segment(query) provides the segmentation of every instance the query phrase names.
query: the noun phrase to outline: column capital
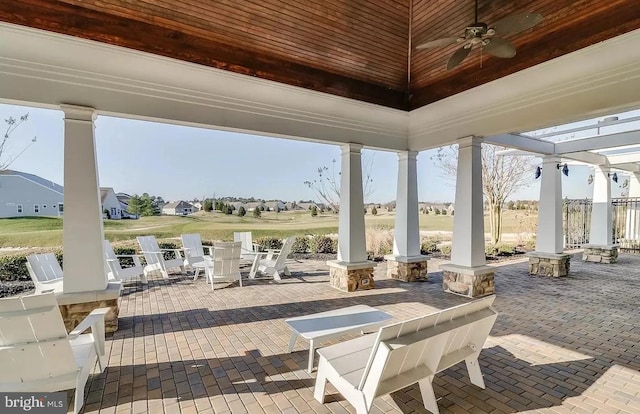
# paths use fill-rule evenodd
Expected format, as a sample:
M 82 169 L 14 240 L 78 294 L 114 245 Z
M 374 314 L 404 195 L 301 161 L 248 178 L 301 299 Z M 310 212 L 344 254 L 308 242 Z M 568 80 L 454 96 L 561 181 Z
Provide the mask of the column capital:
M 410 160 L 408 159 L 414 160 L 417 158 L 418 152 L 416 151 L 400 151 L 402 152 L 398 152 L 398 160 L 401 161 Z
M 95 109 L 96 108 L 67 104 L 60 104 L 60 109 L 65 113 L 65 119 L 84 121 L 94 121 L 97 115 Z
M 542 158 L 542 162 L 543 164 L 554 163 L 561 163 L 562 159 L 560 156 L 556 155 L 545 155 L 540 158 Z
M 610 166 L 600 165 L 596 165 L 595 167 L 594 165 L 594 169 L 597 173 L 598 170 L 602 172 L 603 174 L 608 173 L 610 172 L 612 168 Z
M 471 146 L 476 146 L 480 147 L 483 141 L 483 139 L 479 137 L 474 136 L 470 136 L 468 137 L 461 138 L 456 141 L 456 142 L 459 146 L 459 148 L 463 148 Z
M 360 154 L 362 149 L 363 149 L 363 145 L 362 144 L 352 143 L 341 144 L 342 154 L 350 153 L 357 154 L 355 153 Z

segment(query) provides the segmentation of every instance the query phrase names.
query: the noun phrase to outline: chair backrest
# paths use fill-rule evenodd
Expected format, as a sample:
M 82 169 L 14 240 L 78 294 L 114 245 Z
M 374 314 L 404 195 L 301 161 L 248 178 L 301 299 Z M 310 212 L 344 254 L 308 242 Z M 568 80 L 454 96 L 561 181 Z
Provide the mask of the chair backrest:
M 295 237 L 290 237 L 284 240 L 283 245 L 276 259 L 274 266 L 276 269 L 280 269 L 284 268 L 286 260 L 291 251 L 293 244 L 295 240 Z
M 358 388 L 368 395 L 380 395 L 395 391 L 400 388 L 390 389 L 400 385 L 405 386 L 414 383 L 416 379 L 437 373 L 463 360 L 482 348 L 498 314 L 491 307 L 496 296 L 490 296 L 479 300 L 380 328 Z M 404 384 L 403 379 L 410 382 Z
M 252 234 L 251 232 L 234 232 L 234 242 L 241 242 L 243 254 L 242 258 L 245 259 L 254 259 L 254 256 L 249 254 L 244 254 L 245 253 L 254 251 L 253 245 Z
M 155 236 L 137 236 L 137 240 L 143 253 L 147 265 L 153 265 L 151 264 L 161 263 L 161 260 L 163 260 L 163 256 L 158 254 L 149 254 L 146 252 L 160 252 L 159 246 Z
M 63 279 L 63 271 L 56 257 L 53 253 L 46 253 L 44 254 L 38 254 L 27 256 L 27 267 L 30 274 L 35 283 L 40 282 L 47 282 Z
M 121 265 L 115 253 L 111 244 L 108 240 L 103 240 L 103 248 L 105 256 L 105 263 L 107 271 L 113 274 L 114 278 L 118 275 L 122 269 Z
M 11 384 L 27 383 L 40 380 L 53 381 L 58 377 L 75 375 L 78 369 L 74 359 L 74 355 L 67 336 L 67 332 L 55 298 L 53 293 L 0 299 L 0 368 L 0 390 L 11 388 Z
M 183 246 L 185 249 L 185 255 L 188 255 L 190 257 L 204 257 L 205 255 L 202 243 L 201 236 L 198 234 L 181 234 L 181 238 Z
M 218 242 L 214 244 L 213 257 L 213 275 L 216 276 L 239 275 L 240 273 L 239 266 L 241 257 L 242 247 L 241 242 Z

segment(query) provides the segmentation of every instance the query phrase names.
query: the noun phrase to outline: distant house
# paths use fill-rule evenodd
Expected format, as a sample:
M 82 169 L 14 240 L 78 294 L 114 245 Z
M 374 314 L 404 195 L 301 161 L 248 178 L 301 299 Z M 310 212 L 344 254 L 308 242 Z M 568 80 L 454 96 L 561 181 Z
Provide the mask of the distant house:
M 109 187 L 101 187 L 100 190 L 101 199 L 103 215 L 103 218 L 118 220 L 122 218 L 122 206 L 116 195 L 115 191 Z
M 311 202 L 300 202 L 302 203 L 298 203 L 298 207 L 303 210 L 311 210 L 314 206 L 319 209 L 320 209 L 319 205 L 317 203 Z
M 300 211 L 304 209 L 295 202 L 288 202 L 286 203 L 285 204 L 285 209 L 289 211 Z
M 244 207 L 246 211 L 246 208 L 247 210 L 245 203 L 244 203 L 237 201 L 235 202 L 233 202 L 227 203 L 232 206 L 234 211 L 238 211 L 240 207 Z
M 0 218 L 35 216 L 33 217 L 60 216 L 63 214 L 63 187 L 51 181 L 35 175 L 13 170 L 0 171 Z
M 264 203 L 265 206 L 265 210 L 270 211 L 284 211 L 286 206 L 284 202 L 277 200 L 273 201 L 268 201 Z
M 204 203 L 199 201 L 192 203 L 193 205 L 196 209 L 195 211 L 200 211 L 204 209 Z
M 257 208 L 261 210 L 266 210 L 266 207 L 264 202 L 248 202 L 250 203 L 246 203 L 245 207 L 247 211 L 247 212 L 251 212 L 255 210 Z
M 178 201 L 165 204 L 162 209 L 162 214 L 169 215 L 187 215 L 197 211 L 195 207 L 191 203 L 184 201 Z

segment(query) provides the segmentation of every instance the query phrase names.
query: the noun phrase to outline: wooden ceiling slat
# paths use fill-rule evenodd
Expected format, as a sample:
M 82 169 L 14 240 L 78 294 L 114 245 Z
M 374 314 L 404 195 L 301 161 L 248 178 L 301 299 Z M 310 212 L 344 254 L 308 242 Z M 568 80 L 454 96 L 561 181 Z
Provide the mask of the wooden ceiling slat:
M 395 78 L 383 77 L 367 77 L 366 79 L 375 81 L 383 84 L 393 81 L 400 86 L 397 82 L 402 82 L 405 76 L 406 70 L 406 63 L 400 66 L 396 65 L 394 66 L 393 62 L 406 60 L 406 54 L 395 58 L 387 53 L 380 57 L 378 61 L 374 60 L 375 55 L 369 53 L 369 51 L 362 51 L 363 55 L 369 59 L 359 66 L 359 75 L 383 73 L 395 70 Z M 314 54 L 314 50 L 307 53 L 302 52 L 306 49 L 298 47 L 296 44 L 291 44 L 284 52 L 280 54 L 283 57 L 299 56 L 299 61 L 309 64 L 308 59 L 314 59 L 318 62 L 326 62 L 326 55 Z M 232 34 L 227 34 L 223 33 L 221 37 L 210 36 L 205 25 L 196 25 L 205 32 L 193 32 L 194 26 L 188 27 L 182 26 L 173 28 L 222 41 L 231 41 L 235 40 Z M 278 40 L 269 40 L 269 33 L 265 33 L 260 37 L 255 37 L 256 41 L 259 40 L 272 47 L 278 48 L 284 46 L 278 44 Z M 353 64 L 352 58 L 339 56 L 334 54 L 333 59 L 338 61 L 343 60 L 345 66 Z M 162 15 L 163 10 L 156 3 L 145 5 L 157 8 L 154 10 L 145 10 L 146 12 L 158 14 Z M 265 50 L 270 50 L 262 44 L 258 49 Z M 221 27 L 225 25 L 216 25 L 217 31 L 222 31 Z M 117 7 L 121 2 L 114 2 L 112 7 Z M 249 24 L 249 18 L 247 17 L 244 23 Z M 143 4 L 143 2 L 137 2 L 137 6 Z M 156 17 L 156 21 L 163 18 Z M 175 25 L 179 25 L 178 21 Z
M 640 25 L 638 0 L 478 0 L 479 20 L 491 24 L 509 15 L 539 11 L 545 20 L 534 28 L 505 38 L 512 41 L 518 52 L 513 59 L 499 59 L 484 54 L 480 68 L 479 50 L 475 50 L 461 65 L 450 71 L 446 70 L 446 62 L 459 45 L 425 50 L 414 49 L 420 43 L 444 37 L 460 36 L 474 18 L 474 0 L 327 0 L 321 3 L 301 0 L 182 0 L 178 2 L 171 0 L 15 0 L 0 3 L 0 19 L 6 21 L 91 39 L 303 87 L 399 108 L 408 108 L 408 97 L 413 96 L 410 107 L 415 108 L 636 28 Z M 410 84 L 406 83 L 410 71 Z

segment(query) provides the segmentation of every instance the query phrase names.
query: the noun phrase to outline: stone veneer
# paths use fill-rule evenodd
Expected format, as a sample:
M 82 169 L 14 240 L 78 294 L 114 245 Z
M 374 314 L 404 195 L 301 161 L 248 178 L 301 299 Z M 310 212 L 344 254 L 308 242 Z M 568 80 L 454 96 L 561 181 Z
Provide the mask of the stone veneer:
M 563 277 L 568 275 L 570 270 L 570 261 L 571 255 L 567 254 L 558 254 L 537 252 L 530 252 L 526 254 L 529 256 L 529 275 L 537 275 L 557 277 Z
M 587 245 L 582 247 L 584 247 L 583 256 L 582 258 L 584 261 L 600 263 L 616 263 L 618 258 L 618 245 L 601 246 L 593 245 Z
M 427 273 L 428 261 L 424 258 L 419 258 L 415 260 L 408 259 L 406 261 L 400 258 L 396 258 L 393 254 L 385 257 L 387 263 L 387 277 L 405 282 L 410 282 L 427 281 L 428 277 Z
M 330 286 L 346 292 L 352 292 L 362 290 L 374 289 L 374 264 L 369 262 L 354 264 L 349 264 L 336 261 L 331 261 L 327 262 L 330 268 Z
M 452 265 L 446 265 L 441 267 L 443 271 L 443 290 L 448 293 L 452 293 L 472 298 L 480 297 L 493 294 L 495 293 L 494 278 L 494 272 L 493 268 L 486 266 L 468 269 Z
M 115 299 L 110 299 L 97 301 L 71 304 L 59 305 L 60 311 L 67 330 L 69 332 L 75 328 L 92 310 L 99 308 L 110 308 L 110 310 L 105 316 L 105 332 L 110 334 L 118 330 L 118 319 L 119 311 L 118 298 Z

